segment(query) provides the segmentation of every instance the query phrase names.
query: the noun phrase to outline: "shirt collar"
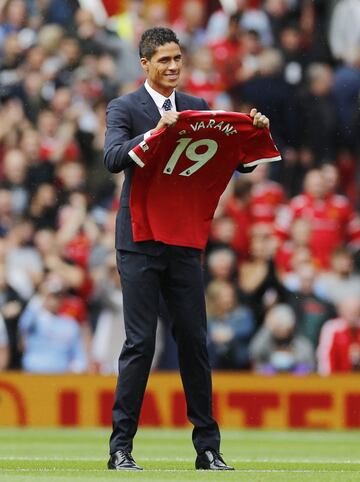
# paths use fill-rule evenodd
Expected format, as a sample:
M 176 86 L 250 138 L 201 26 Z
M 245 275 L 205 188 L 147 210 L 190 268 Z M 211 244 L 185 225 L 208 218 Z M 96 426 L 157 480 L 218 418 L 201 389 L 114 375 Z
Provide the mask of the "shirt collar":
M 163 105 L 165 100 L 169 98 L 172 104 L 172 110 L 176 109 L 175 98 L 175 90 L 173 90 L 172 94 L 168 97 L 166 97 L 161 94 L 152 88 L 149 84 L 147 80 L 146 80 L 144 85 L 147 91 L 150 95 L 154 101 L 157 107 L 160 112 L 163 112 Z

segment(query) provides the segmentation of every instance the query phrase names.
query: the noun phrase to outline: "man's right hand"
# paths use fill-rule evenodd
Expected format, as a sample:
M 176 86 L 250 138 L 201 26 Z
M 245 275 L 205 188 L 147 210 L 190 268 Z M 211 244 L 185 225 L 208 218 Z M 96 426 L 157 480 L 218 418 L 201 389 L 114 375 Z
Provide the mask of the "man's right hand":
M 165 127 L 169 127 L 175 125 L 179 117 L 179 113 L 175 111 L 166 111 L 159 121 L 156 127 L 149 132 L 152 134 Z

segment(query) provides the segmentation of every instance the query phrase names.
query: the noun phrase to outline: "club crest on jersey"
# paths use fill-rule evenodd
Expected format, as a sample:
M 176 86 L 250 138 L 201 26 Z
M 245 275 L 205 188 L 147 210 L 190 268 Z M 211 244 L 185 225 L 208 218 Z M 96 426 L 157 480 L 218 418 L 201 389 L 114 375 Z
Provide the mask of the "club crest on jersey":
M 221 121 L 218 122 L 214 119 L 210 119 L 209 121 L 205 122 L 203 121 L 197 122 L 194 124 L 190 124 L 190 128 L 191 127 L 193 131 L 197 131 L 201 129 L 217 129 L 221 132 L 223 132 L 226 136 L 232 135 L 237 133 L 237 131 L 232 124 Z
M 148 144 L 144 141 L 142 141 L 139 145 L 143 152 L 147 152 L 145 151 L 149 150 L 149 148 Z

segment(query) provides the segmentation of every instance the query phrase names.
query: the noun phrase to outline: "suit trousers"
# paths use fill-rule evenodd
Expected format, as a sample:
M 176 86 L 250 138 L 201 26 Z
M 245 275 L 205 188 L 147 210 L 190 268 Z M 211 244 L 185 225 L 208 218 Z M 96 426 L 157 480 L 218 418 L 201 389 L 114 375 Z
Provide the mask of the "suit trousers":
M 137 431 L 139 416 L 155 348 L 155 339 L 159 307 L 159 299 L 162 295 L 174 324 L 174 334 L 178 348 L 179 366 L 187 404 L 187 412 L 190 422 L 194 425 L 192 437 L 195 450 L 200 453 L 209 448 L 219 451 L 220 443 L 220 435 L 218 426 L 212 415 L 212 382 L 206 342 L 207 334 L 206 315 L 200 252 L 182 247 L 165 245 L 163 251 L 156 256 L 135 252 L 117 250 L 117 263 L 122 282 L 126 339 L 119 358 L 119 373 L 112 414 L 113 418 L 113 430 L 110 440 L 110 454 L 119 450 L 132 451 L 133 439 Z

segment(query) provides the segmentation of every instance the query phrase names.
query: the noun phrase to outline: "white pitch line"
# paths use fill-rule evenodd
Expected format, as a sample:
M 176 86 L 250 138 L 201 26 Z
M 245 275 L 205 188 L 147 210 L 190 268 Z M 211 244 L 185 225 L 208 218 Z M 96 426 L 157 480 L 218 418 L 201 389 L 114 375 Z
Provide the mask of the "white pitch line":
M 294 470 L 288 469 L 236 469 L 236 472 L 241 473 L 311 473 L 315 474 L 322 473 L 346 473 L 351 474 L 360 473 L 360 471 L 354 471 L 338 470 L 334 471 L 330 470 L 295 469 Z M 19 468 L 3 468 L 3 472 L 22 472 L 26 473 L 33 472 L 45 473 L 52 472 L 52 473 L 61 472 L 67 473 L 70 472 L 79 472 L 83 473 L 90 472 L 94 473 L 109 472 L 108 469 L 90 469 L 44 468 L 35 468 L 31 469 Z M 195 469 L 145 469 L 144 472 L 155 472 L 160 473 L 164 472 L 179 473 L 184 473 L 195 472 Z
M 222 438 L 225 440 L 251 441 L 252 442 L 268 440 L 275 441 L 279 440 L 283 441 L 292 440 L 299 440 L 299 436 L 302 440 L 313 441 L 323 440 L 337 442 L 340 440 L 346 442 L 358 441 L 359 433 L 341 433 L 337 432 L 329 433 L 324 433 L 301 431 L 292 431 L 286 432 L 276 431 L 240 431 L 240 432 L 229 430 L 230 431 L 223 430 L 224 434 Z M 165 429 L 163 431 L 153 432 L 152 429 L 144 429 L 139 436 L 139 439 L 146 440 L 155 438 L 160 439 L 168 438 L 175 439 L 184 439 L 184 432 L 180 430 L 172 432 Z
M 231 463 L 290 463 L 294 464 L 298 463 L 311 464 L 309 463 L 324 464 L 349 464 L 360 465 L 360 460 L 351 460 L 317 459 L 306 458 L 302 459 L 298 458 L 287 459 L 283 458 L 259 458 L 256 457 L 252 458 L 231 458 Z M 55 456 L 49 457 L 33 456 L 0 456 L 0 460 L 5 461 L 7 460 L 12 461 L 58 461 L 71 462 L 80 461 L 99 462 L 103 461 L 106 463 L 107 457 L 65 457 Z M 137 457 L 137 459 L 146 462 L 150 461 L 159 462 L 166 462 L 170 463 L 175 462 L 184 462 L 188 463 L 193 462 L 194 458 L 168 457 Z
M 103 461 L 106 464 L 108 456 L 102 457 L 65 457 L 55 456 L 51 457 L 25 456 L 0 456 L 0 460 L 5 461 L 7 460 L 12 461 L 60 461 L 69 462 L 80 461 L 99 462 Z M 193 462 L 195 458 L 181 458 L 177 457 L 171 458 L 160 457 L 156 458 L 152 457 L 141 457 L 142 462 L 143 461 L 168 462 Z

